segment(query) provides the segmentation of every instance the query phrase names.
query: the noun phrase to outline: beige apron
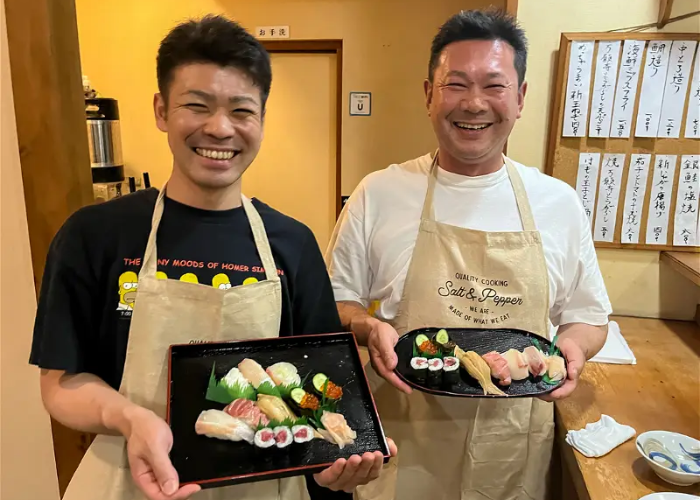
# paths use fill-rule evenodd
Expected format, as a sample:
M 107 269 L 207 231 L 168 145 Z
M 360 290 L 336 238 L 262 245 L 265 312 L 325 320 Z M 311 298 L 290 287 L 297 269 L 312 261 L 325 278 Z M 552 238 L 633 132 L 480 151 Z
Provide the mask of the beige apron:
M 386 465 L 379 480 L 357 489 L 355 499 L 364 500 L 544 500 L 553 443 L 553 405 L 531 398 L 489 400 L 437 397 L 417 391 L 408 396 L 393 388 L 369 367 L 368 373 L 386 434 L 395 440 L 400 454 Z M 524 231 L 518 232 L 485 232 L 461 228 L 437 222 L 434 217 L 433 197 L 437 173 L 437 153 L 431 167 L 419 231 L 397 316 L 392 323 L 400 335 L 420 327 L 518 328 L 548 337 L 549 283 L 542 245 L 520 176 L 510 160 L 505 159 L 507 171 L 514 191 Z
M 248 285 L 222 289 L 175 280 L 156 279 L 157 260 L 156 237 L 163 210 L 165 188 L 156 201 L 150 234 L 139 278 L 138 293 L 130 328 L 126 359 L 120 391 L 125 397 L 165 418 L 168 377 L 168 347 L 172 344 L 188 343 L 192 340 L 223 341 L 247 338 L 266 338 L 278 336 L 281 317 L 281 284 L 262 220 L 250 201 L 243 197 L 243 206 L 251 226 L 256 246 L 265 270 L 266 280 Z M 78 468 L 64 496 L 64 500 L 141 500 L 146 498 L 134 484 L 130 473 L 124 437 L 100 435 L 93 442 Z M 194 495 L 193 500 L 307 500 L 305 478 L 301 476 L 282 480 L 274 480 L 206 490 Z

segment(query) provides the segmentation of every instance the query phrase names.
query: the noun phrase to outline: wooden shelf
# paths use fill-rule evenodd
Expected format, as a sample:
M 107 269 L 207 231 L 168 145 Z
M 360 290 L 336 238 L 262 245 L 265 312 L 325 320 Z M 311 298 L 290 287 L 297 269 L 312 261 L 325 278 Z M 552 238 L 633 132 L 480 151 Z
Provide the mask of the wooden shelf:
M 660 260 L 667 263 L 669 265 L 675 270 L 698 286 L 700 286 L 700 254 L 695 253 L 675 252 L 661 252 L 660 256 Z

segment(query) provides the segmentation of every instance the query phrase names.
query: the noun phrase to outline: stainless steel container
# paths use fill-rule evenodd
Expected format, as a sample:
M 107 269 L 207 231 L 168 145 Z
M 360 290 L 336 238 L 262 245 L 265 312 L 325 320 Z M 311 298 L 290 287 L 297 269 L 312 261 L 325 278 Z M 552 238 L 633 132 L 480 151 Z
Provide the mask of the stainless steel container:
M 122 152 L 118 104 L 116 100 L 111 98 L 87 98 L 85 101 L 89 150 L 92 172 L 93 183 L 112 183 L 125 181 Z

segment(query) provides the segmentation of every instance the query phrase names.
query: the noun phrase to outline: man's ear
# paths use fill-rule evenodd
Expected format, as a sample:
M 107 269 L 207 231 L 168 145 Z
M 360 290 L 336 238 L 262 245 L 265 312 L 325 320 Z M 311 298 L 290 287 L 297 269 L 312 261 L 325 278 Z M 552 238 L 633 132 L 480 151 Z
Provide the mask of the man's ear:
M 158 129 L 163 132 L 167 132 L 167 104 L 163 95 L 159 93 L 155 93 L 153 103 L 154 113 Z
M 424 82 L 424 90 L 426 103 L 426 107 L 428 110 L 428 114 L 430 114 L 430 106 L 432 101 L 432 97 L 433 87 L 431 82 L 427 79 Z
M 518 108 L 517 119 L 521 118 L 522 111 L 524 107 L 524 101 L 527 89 L 527 82 L 523 82 L 518 92 Z

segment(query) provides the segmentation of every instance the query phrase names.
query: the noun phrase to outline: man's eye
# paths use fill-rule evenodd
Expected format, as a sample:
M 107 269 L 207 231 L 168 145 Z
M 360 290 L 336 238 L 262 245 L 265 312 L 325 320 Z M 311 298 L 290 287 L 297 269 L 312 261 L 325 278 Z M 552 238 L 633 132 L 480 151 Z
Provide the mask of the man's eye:
M 207 108 L 206 106 L 200 103 L 188 103 L 184 105 L 186 108 L 199 111 L 206 110 Z
M 248 115 L 256 113 L 253 110 L 245 108 L 236 108 L 238 109 L 234 109 L 233 112 L 235 114 L 244 114 Z
M 501 84 L 490 84 L 492 85 L 488 85 L 487 88 L 496 88 L 500 89 L 505 88 L 505 86 Z

